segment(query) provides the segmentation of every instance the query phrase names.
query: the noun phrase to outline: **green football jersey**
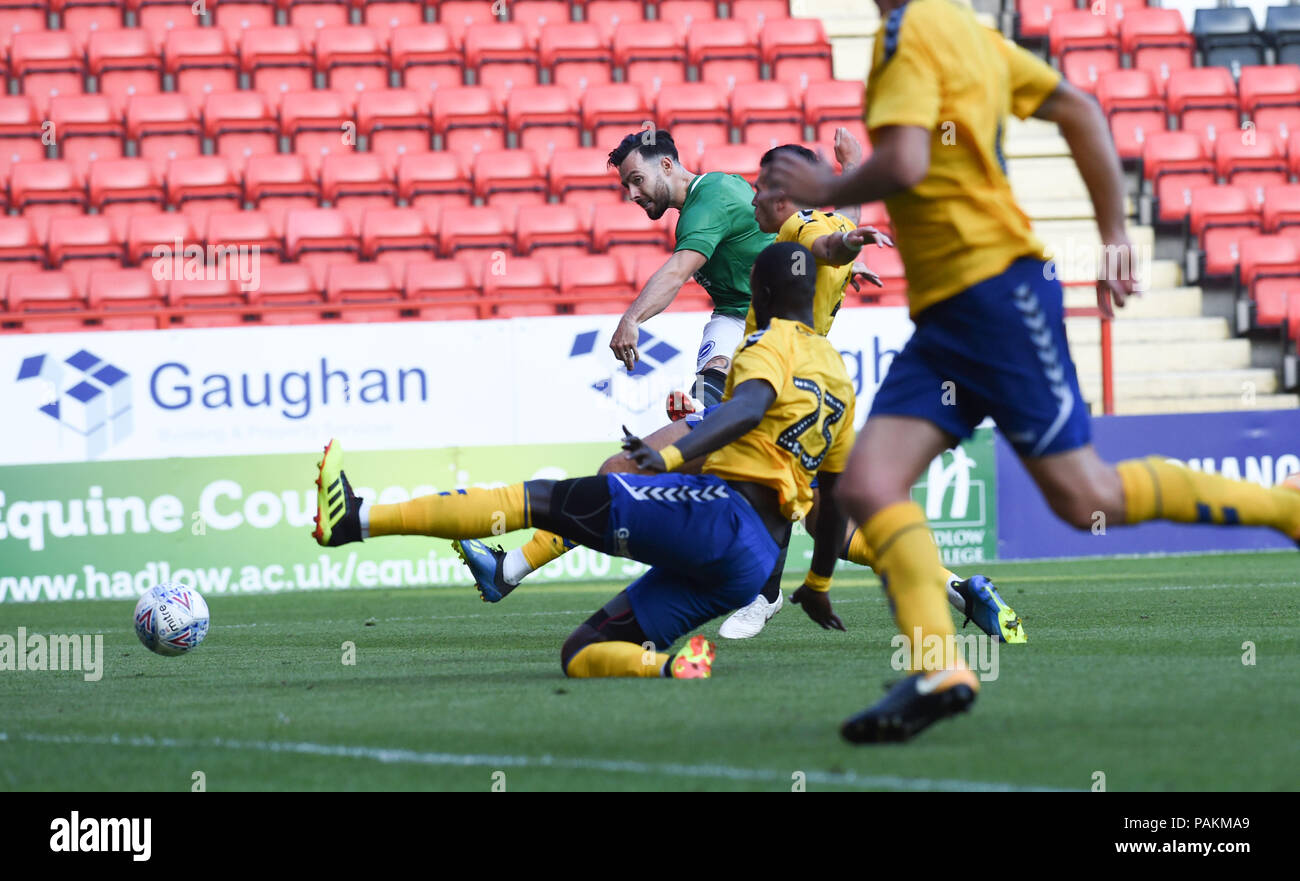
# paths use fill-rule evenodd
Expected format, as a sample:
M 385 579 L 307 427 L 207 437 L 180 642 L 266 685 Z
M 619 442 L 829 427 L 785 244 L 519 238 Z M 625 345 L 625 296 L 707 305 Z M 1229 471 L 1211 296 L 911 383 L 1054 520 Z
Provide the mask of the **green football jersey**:
M 709 172 L 697 176 L 691 183 L 676 226 L 676 251 L 692 250 L 706 257 L 705 265 L 695 274 L 695 280 L 711 295 L 716 313 L 743 318 L 747 315 L 751 299 L 750 272 L 759 253 L 775 240 L 775 235 L 763 233 L 757 224 L 752 203 L 754 191 L 741 176 L 717 172 Z

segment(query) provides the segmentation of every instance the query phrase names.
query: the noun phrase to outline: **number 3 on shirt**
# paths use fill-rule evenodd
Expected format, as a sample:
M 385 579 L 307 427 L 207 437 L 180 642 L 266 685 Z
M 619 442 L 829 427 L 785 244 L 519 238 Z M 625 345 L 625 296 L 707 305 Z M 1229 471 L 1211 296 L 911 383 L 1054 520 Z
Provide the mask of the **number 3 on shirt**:
M 843 417 L 846 407 L 844 403 L 829 393 L 825 393 L 815 381 L 796 376 L 792 378 L 795 387 L 811 394 L 815 401 L 815 409 L 795 422 L 779 434 L 777 440 L 778 446 L 798 456 L 803 467 L 811 473 L 817 470 L 832 444 L 832 427 Z M 810 431 L 820 436 L 823 442 L 817 455 L 810 455 L 803 441 L 810 440 Z

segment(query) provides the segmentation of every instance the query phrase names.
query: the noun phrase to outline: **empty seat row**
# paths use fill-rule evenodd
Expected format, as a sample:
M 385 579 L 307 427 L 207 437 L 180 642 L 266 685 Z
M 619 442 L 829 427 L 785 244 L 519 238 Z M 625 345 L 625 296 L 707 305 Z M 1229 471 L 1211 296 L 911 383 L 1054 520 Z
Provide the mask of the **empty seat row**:
M 1238 185 L 1259 187 L 1285 183 L 1300 174 L 1300 132 L 1293 132 L 1285 146 L 1276 138 L 1266 133 L 1247 132 L 1241 137 L 1224 138 L 1217 142 L 1214 153 L 1208 150 L 1200 137 L 1188 132 L 1157 132 L 1145 140 L 1141 161 L 1143 178 L 1149 185 L 1158 205 L 1157 220 L 1162 223 L 1181 223 L 1187 218 L 1193 189 L 1214 185 L 1221 178 Z

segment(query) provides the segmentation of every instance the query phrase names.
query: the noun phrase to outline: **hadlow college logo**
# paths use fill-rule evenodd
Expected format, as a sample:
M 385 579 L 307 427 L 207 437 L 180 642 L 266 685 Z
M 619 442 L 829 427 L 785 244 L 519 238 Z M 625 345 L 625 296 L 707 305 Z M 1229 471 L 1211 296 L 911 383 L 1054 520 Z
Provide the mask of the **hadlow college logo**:
M 58 422 L 73 437 L 79 451 L 88 459 L 102 455 L 108 448 L 129 436 L 133 427 L 130 377 L 126 372 L 83 349 L 61 361 L 47 354 L 35 355 L 22 359 L 17 378 L 19 382 L 34 380 L 44 388 L 38 409 Z

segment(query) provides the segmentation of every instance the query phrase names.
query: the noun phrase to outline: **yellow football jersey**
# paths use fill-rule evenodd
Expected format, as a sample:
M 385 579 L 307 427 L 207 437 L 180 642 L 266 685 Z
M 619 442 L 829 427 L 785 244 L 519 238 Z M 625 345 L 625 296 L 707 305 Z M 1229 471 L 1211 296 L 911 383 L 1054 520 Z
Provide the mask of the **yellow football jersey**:
M 914 0 L 888 14 L 875 41 L 873 62 L 866 89 L 866 126 L 870 132 L 888 126 L 919 126 L 931 131 L 930 167 L 925 179 L 915 187 L 885 200 L 907 277 L 912 315 L 998 273 L 1022 256 L 1045 258 L 1044 246 L 1032 233 L 1030 220 L 1016 204 L 1007 176 L 1002 148 L 1004 119 L 1010 112 L 1023 119 L 1033 114 L 1059 84 L 1061 75 L 1031 54 L 978 23 L 969 7 L 950 0 Z
M 852 276 L 852 263 L 837 267 L 818 260 L 813 311 L 816 332 L 824 336 L 828 333 L 844 298 L 844 292 Z M 795 242 L 810 250 L 817 239 L 833 233 L 853 231 L 857 227 L 851 220 L 835 212 L 826 213 L 815 209 L 808 209 L 794 214 L 782 225 L 775 242 Z M 757 328 L 752 302 L 746 320 L 746 336 L 753 334 Z
M 802 519 L 812 504 L 811 481 L 819 471 L 842 473 L 854 442 L 854 389 L 838 351 L 828 340 L 800 322 L 773 318 L 767 330 L 752 334 L 736 352 L 726 383 L 724 401 L 730 399 L 736 386 L 753 378 L 768 382 L 778 395 L 758 426 L 737 440 L 707 456 L 702 471 L 729 480 L 748 481 L 768 486 L 778 491 L 782 513 L 792 520 Z

